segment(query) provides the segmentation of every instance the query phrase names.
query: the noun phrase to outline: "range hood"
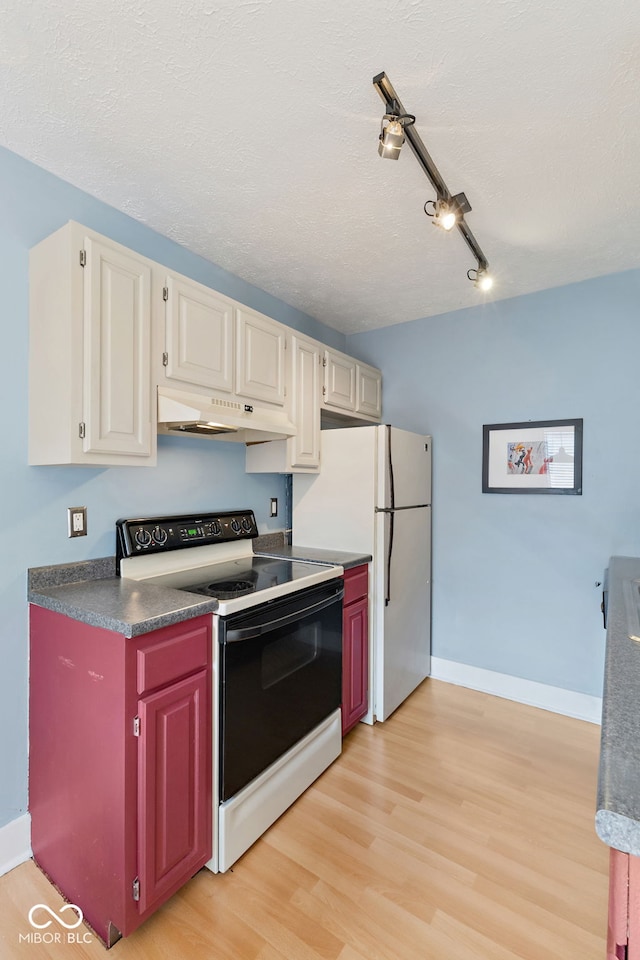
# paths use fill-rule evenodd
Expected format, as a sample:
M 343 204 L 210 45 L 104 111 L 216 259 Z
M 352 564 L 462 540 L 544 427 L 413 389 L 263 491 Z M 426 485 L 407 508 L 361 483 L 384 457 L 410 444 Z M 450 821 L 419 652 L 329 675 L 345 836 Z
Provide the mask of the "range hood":
M 170 388 L 158 387 L 158 432 L 175 436 L 195 436 L 246 443 L 262 442 L 294 436 L 298 431 L 284 410 L 250 403 L 235 399 L 225 399 L 190 393 Z

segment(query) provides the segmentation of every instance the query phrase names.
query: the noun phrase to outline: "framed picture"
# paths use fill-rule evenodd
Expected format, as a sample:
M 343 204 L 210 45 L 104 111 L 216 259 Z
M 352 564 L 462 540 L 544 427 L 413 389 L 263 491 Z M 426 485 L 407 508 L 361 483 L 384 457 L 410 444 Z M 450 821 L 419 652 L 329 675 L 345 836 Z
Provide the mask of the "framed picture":
M 483 425 L 483 448 L 482 493 L 559 494 L 581 495 L 582 491 L 582 419 L 573 419 L 487 425 Z

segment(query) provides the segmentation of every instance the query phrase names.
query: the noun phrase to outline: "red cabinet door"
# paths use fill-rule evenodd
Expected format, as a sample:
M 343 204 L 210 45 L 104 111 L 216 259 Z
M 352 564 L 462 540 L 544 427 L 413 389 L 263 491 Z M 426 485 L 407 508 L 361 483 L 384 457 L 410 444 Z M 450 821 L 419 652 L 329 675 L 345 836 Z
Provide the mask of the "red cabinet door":
M 366 596 L 344 607 L 343 616 L 343 666 L 342 689 L 342 733 L 345 734 L 366 714 L 368 705 L 368 599 Z
M 210 738 L 205 734 L 210 728 L 211 717 L 208 672 L 201 671 L 140 700 L 138 706 L 140 725 L 138 764 L 138 828 L 139 908 L 142 913 L 177 889 L 211 857 L 211 763 Z

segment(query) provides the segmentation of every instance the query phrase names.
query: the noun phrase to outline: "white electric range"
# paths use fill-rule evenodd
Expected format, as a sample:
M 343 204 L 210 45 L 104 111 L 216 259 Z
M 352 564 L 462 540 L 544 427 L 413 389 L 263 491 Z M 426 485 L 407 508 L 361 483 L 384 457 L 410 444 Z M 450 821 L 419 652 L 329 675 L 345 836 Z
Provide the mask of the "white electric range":
M 254 513 L 250 509 L 228 512 L 128 519 L 117 521 L 117 561 L 120 576 L 208 597 L 216 601 L 213 624 L 213 856 L 208 865 L 214 872 L 227 870 L 341 752 L 342 567 L 253 555 L 252 541 L 258 534 Z

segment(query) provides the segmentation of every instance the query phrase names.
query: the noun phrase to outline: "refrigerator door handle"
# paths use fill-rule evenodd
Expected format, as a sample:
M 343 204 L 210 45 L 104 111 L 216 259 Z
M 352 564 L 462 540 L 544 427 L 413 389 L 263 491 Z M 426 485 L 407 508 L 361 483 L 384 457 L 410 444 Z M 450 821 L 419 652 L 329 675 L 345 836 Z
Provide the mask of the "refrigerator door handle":
M 387 432 L 387 461 L 389 481 L 389 503 L 392 510 L 395 508 L 395 496 L 394 475 L 392 453 L 391 445 L 392 431 L 391 425 L 389 423 L 386 428 Z
M 390 517 L 390 528 L 387 555 L 386 589 L 385 606 L 388 606 L 391 600 L 391 566 L 394 535 L 394 512 L 391 512 Z
M 395 512 L 406 510 L 420 509 L 429 507 L 432 505 L 429 503 L 423 503 L 421 504 L 414 504 L 405 506 L 384 508 L 377 507 L 373 508 L 375 513 L 387 513 L 391 514 Z

